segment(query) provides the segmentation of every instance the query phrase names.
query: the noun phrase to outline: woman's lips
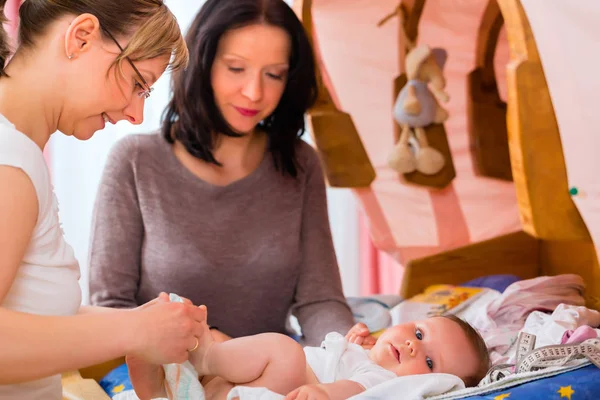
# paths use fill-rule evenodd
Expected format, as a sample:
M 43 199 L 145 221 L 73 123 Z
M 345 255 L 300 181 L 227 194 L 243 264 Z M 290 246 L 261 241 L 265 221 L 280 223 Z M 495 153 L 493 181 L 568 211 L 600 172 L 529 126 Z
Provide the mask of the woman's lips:
M 234 107 L 240 114 L 247 117 L 251 117 L 256 116 L 259 112 L 259 110 L 248 109 L 239 107 Z

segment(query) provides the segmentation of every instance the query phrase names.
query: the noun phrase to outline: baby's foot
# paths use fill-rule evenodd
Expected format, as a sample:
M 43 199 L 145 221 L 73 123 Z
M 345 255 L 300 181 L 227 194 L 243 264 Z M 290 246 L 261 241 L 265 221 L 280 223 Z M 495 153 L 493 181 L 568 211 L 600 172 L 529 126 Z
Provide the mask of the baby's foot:
M 203 305 L 198 308 L 204 312 L 204 319 L 201 324 L 202 330 L 200 337 L 197 337 L 198 345 L 196 349 L 190 352 L 189 360 L 196 370 L 199 376 L 210 375 L 210 366 L 208 362 L 208 355 L 210 350 L 215 343 L 207 323 L 207 307 Z
M 137 396 L 142 400 L 160 397 L 167 397 L 164 385 L 164 371 L 162 367 L 163 366 L 151 364 L 137 357 L 128 355 L 126 358 L 131 383 Z

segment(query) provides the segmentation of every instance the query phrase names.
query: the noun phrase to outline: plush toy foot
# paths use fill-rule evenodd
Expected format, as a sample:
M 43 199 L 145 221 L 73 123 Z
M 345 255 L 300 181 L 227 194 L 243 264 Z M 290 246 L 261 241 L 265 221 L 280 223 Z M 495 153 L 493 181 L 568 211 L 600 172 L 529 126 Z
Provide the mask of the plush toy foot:
M 442 123 L 446 121 L 448 119 L 449 115 L 448 111 L 443 108 L 440 106 L 438 106 L 435 113 L 433 121 L 435 123 Z
M 426 175 L 434 175 L 441 171 L 445 164 L 445 160 L 443 155 L 437 150 L 430 147 L 426 147 L 420 149 L 416 157 L 417 166 L 417 170 L 422 173 Z
M 410 173 L 416 170 L 417 164 L 414 153 L 414 148 L 411 148 L 410 143 L 416 141 L 414 138 L 408 125 L 404 125 L 399 138 L 388 158 L 388 165 L 393 169 L 402 174 Z
M 390 154 L 388 160 L 388 165 L 393 169 L 402 174 L 409 173 L 415 171 L 417 167 L 417 161 L 409 145 L 400 141 L 394 148 Z

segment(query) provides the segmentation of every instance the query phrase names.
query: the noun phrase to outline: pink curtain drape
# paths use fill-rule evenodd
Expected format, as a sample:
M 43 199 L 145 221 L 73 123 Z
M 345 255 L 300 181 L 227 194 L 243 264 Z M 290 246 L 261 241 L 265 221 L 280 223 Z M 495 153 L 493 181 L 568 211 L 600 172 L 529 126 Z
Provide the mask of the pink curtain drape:
M 5 28 L 10 36 L 16 43 L 16 39 L 18 24 L 18 10 L 20 5 L 22 1 L 20 0 L 8 0 L 5 5 L 5 14 L 8 20 L 9 21 L 5 24 Z
M 402 265 L 388 253 L 377 248 L 374 244 L 370 234 L 368 218 L 362 213 L 359 214 L 359 238 L 360 268 L 359 278 L 360 280 L 359 291 L 360 295 L 368 295 L 382 293 L 396 293 L 402 278 L 403 272 Z M 324 64 L 321 64 L 321 72 L 324 83 L 330 90 L 331 97 L 338 108 L 342 109 L 339 99 L 333 87 L 330 76 Z M 318 58 L 320 55 L 319 37 L 313 31 L 313 39 L 316 53 Z

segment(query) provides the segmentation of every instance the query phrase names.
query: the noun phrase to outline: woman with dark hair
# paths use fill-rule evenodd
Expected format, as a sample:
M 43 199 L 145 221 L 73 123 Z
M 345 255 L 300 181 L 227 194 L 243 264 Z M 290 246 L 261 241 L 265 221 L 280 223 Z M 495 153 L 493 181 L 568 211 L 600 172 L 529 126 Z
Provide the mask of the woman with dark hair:
M 290 312 L 298 318 L 305 344 L 319 344 L 327 332 L 336 331 L 345 334 L 353 324 L 353 318 L 344 298 L 328 220 L 323 173 L 316 152 L 300 138 L 304 131 L 304 114 L 315 101 L 317 91 L 314 56 L 303 27 L 290 7 L 283 0 L 207 0 L 185 37 L 191 54 L 188 69 L 174 73 L 173 96 L 166 111 L 161 132 L 149 135 L 131 135 L 120 141 L 112 151 L 99 190 L 93 218 L 90 260 L 90 289 L 93 303 L 110 307 L 134 307 L 156 296 L 161 291 L 174 292 L 211 309 L 210 323 L 214 328 L 213 335 L 222 339 L 266 332 L 289 333 L 285 326 Z

